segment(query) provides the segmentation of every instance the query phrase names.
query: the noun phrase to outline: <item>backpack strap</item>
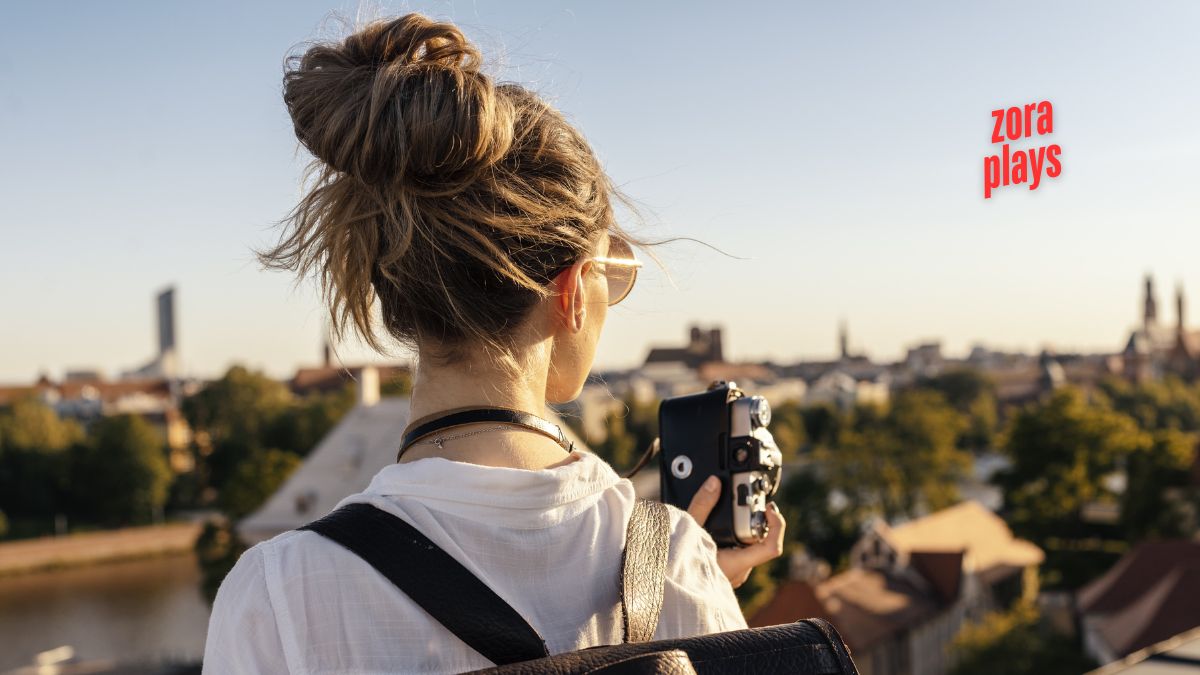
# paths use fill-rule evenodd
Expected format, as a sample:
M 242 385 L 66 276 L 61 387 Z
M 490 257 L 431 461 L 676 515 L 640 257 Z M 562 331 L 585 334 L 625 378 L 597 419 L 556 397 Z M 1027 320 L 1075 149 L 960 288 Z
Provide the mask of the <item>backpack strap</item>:
M 349 549 L 375 568 L 441 624 L 494 664 L 503 665 L 549 656 L 548 646 L 534 628 L 488 586 L 406 521 L 369 503 L 351 503 L 297 529 L 314 531 Z M 619 582 L 624 642 L 643 642 L 653 639 L 663 601 L 670 532 L 669 509 L 660 502 L 638 498 L 628 525 Z
M 435 619 L 475 650 L 498 666 L 548 656 L 549 651 L 543 639 L 513 608 L 460 563 L 436 545 L 409 523 L 368 503 L 351 503 L 297 529 L 315 531 L 357 554 L 392 582 Z
M 620 579 L 620 592 L 623 612 L 623 636 L 625 642 L 645 642 L 653 639 L 664 597 L 665 574 L 669 548 L 670 532 L 669 512 L 663 503 L 644 499 L 637 499 L 628 525 L 626 543 L 622 556 L 622 569 Z
M 858 672 L 849 654 L 848 647 L 841 636 L 833 625 L 825 619 L 815 618 L 808 618 L 800 621 L 816 628 L 820 631 L 842 673 L 854 673 Z

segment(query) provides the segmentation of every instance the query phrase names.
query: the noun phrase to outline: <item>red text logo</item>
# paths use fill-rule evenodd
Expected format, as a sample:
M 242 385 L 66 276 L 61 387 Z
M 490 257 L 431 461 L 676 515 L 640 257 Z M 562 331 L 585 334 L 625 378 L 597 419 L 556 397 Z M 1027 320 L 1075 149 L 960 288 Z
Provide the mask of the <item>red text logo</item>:
M 999 153 L 984 158 L 983 170 L 985 199 L 990 198 L 994 189 L 1004 186 L 1028 183 L 1029 190 L 1036 189 L 1041 183 L 1043 175 L 1049 179 L 1061 175 L 1060 146 L 1056 144 L 1044 145 L 1040 147 L 1014 150 L 1008 142 L 1036 135 L 1040 136 L 1053 133 L 1053 108 L 1049 100 L 1018 107 L 993 110 L 991 114 L 994 119 L 991 144 L 1002 144 Z

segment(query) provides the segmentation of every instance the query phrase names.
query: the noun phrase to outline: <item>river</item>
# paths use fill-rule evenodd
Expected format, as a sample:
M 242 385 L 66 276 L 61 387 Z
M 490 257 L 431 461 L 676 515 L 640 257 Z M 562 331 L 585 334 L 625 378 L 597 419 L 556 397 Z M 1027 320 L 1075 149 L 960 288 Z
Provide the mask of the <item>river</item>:
M 31 663 L 36 653 L 69 644 L 81 660 L 115 660 L 119 662 L 155 662 L 163 659 L 199 661 L 202 655 L 210 607 L 200 591 L 200 571 L 194 553 L 180 554 L 0 577 L 0 673 Z

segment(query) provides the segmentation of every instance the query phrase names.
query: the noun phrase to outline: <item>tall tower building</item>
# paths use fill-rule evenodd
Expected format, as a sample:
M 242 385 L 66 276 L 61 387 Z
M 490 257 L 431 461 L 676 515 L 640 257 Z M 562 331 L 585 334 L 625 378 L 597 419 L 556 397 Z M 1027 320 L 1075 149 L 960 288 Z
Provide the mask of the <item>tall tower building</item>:
M 157 295 L 157 311 L 159 355 L 176 350 L 176 337 L 174 303 L 174 287 L 168 287 Z
M 175 290 L 173 286 L 169 286 L 158 293 L 155 299 L 156 315 L 156 324 L 158 352 L 150 362 L 138 368 L 121 373 L 123 378 L 161 378 L 175 381 L 179 376 L 177 333 L 176 329 Z
M 171 379 L 177 377 L 177 353 L 175 307 L 175 290 L 172 285 L 159 293 L 156 300 L 157 308 L 158 344 L 159 349 L 158 362 L 161 376 Z

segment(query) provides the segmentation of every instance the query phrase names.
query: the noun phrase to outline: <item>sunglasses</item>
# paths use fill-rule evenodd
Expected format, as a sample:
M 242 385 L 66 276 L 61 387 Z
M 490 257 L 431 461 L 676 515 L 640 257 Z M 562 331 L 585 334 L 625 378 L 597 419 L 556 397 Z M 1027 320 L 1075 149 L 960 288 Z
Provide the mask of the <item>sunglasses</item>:
M 609 300 L 607 305 L 612 306 L 617 304 L 630 294 L 635 282 L 638 268 L 642 266 L 642 262 L 635 259 L 632 248 L 628 242 L 618 236 L 610 235 L 609 256 L 593 256 L 590 260 L 603 266 L 603 272 L 607 280 Z

